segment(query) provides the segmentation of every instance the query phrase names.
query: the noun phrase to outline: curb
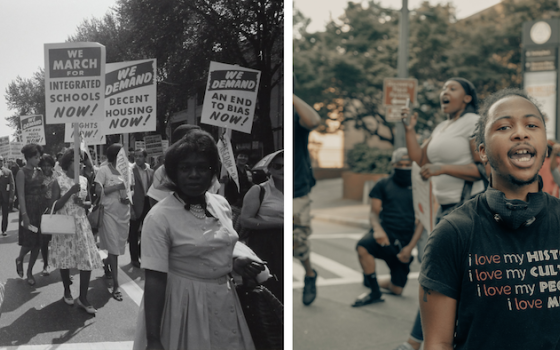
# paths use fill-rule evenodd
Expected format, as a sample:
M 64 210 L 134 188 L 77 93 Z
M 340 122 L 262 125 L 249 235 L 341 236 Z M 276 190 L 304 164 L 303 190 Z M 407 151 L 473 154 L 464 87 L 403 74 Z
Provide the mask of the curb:
M 323 213 L 315 214 L 317 213 L 312 213 L 312 219 L 329 222 L 341 224 L 349 226 L 360 227 L 358 228 L 368 229 L 370 228 L 370 224 L 368 220 L 364 219 L 355 219 L 336 216 L 331 215 Z

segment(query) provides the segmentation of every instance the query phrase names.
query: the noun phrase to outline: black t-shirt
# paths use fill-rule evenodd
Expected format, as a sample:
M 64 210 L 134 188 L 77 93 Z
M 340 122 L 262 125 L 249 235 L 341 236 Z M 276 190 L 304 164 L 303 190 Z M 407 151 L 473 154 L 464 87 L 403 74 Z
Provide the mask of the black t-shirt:
M 547 205 L 536 215 L 533 223 L 515 230 L 509 229 L 495 220 L 486 200 L 486 194 L 481 194 L 443 218 L 433 232 L 425 249 L 419 282 L 423 286 L 457 300 L 457 321 L 455 337 L 456 349 L 560 349 L 560 200 L 547 194 L 545 200 Z
M 316 182 L 313 174 L 308 147 L 308 139 L 310 131 L 299 124 L 299 116 L 294 108 L 293 131 L 293 181 L 293 199 L 307 195 Z
M 400 241 L 403 246 L 407 245 L 410 241 L 413 235 L 415 226 L 415 216 L 414 212 L 411 186 L 403 187 L 400 186 L 392 180 L 392 177 L 386 177 L 378 181 L 370 192 L 369 197 L 382 200 L 382 209 L 379 215 L 381 225 L 387 234 L 392 236 Z

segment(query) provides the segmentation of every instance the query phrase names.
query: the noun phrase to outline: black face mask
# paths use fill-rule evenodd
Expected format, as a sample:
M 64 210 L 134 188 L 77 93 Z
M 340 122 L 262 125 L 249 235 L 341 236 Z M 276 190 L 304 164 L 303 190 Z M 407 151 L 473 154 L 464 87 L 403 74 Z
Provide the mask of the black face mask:
M 407 187 L 411 186 L 411 169 L 394 168 L 394 172 L 392 176 L 393 180 L 400 186 L 403 187 Z
M 545 208 L 546 198 L 545 192 L 540 191 L 536 193 L 528 193 L 527 197 L 528 201 L 527 202 L 515 199 L 512 200 L 506 199 L 504 193 L 489 187 L 485 193 L 486 199 L 489 207 L 494 214 L 494 219 L 498 222 L 511 229 L 517 229 L 523 226 L 528 226 L 534 222 L 538 214 Z

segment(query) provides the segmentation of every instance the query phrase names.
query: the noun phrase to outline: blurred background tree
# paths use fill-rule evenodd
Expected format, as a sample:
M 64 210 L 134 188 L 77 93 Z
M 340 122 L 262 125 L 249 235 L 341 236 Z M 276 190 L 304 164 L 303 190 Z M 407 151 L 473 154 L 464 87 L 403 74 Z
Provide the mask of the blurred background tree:
M 560 16 L 558 2 L 554 0 L 503 0 L 500 13 L 494 10 L 457 21 L 453 4 L 431 5 L 426 1 L 410 12 L 409 77 L 418 79 L 418 104 L 415 109 L 420 114 L 417 130 L 421 134 L 427 134 L 446 117 L 440 110 L 439 91 L 447 79 L 457 76 L 463 77 L 473 82 L 481 99 L 504 87 L 522 87 L 521 46 L 522 22 Z M 294 74 L 297 79 L 295 93 L 315 107 L 325 121 L 320 131 L 328 133 L 327 120 L 338 120 L 341 128 L 353 120 L 355 127 L 377 135 L 380 140 L 393 142 L 393 135 L 370 130 L 366 121 L 372 118 L 391 129 L 393 124 L 386 121 L 385 112 L 382 107 L 383 79 L 395 77 L 397 64 L 399 11 L 382 8 L 376 1 L 370 1 L 366 4 L 349 2 L 344 14 L 336 21 L 330 21 L 323 32 L 308 33 L 306 27 L 308 20 L 298 11 L 294 11 Z

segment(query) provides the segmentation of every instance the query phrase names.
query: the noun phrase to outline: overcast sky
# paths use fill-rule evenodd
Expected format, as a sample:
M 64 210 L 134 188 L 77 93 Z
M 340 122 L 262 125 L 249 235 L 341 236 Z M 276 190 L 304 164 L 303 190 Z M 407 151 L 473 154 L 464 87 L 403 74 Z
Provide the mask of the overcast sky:
M 6 118 L 16 112 L 9 111 L 5 99 L 6 90 L 9 84 L 19 76 L 29 80 L 40 68 L 44 68 L 44 43 L 64 43 L 68 37 L 76 33 L 77 27 L 86 19 L 97 18 L 101 19 L 115 4 L 117 0 L 26 0 L 22 1 L 6 0 L 0 0 L 0 46 L 2 50 L 0 57 L 0 136 L 12 135 L 14 130 L 7 126 Z

